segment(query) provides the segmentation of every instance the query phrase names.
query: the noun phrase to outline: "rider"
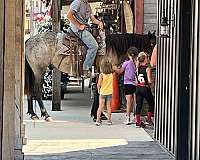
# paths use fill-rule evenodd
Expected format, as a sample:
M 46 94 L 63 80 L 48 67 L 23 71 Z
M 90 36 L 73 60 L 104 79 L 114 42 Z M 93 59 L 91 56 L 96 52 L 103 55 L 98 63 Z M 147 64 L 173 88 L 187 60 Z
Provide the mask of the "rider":
M 75 0 L 71 3 L 70 8 L 67 14 L 67 18 L 69 19 L 70 23 L 70 27 L 73 32 L 82 40 L 87 47 L 87 52 L 85 60 L 83 64 L 83 68 L 84 74 L 85 76 L 89 76 L 92 65 L 95 59 L 98 48 L 98 45 L 95 39 L 89 31 L 87 30 L 88 26 L 88 23 L 89 17 L 93 23 L 98 25 L 100 29 L 103 29 L 103 23 L 100 21 L 96 19 L 94 15 L 92 15 L 91 8 L 90 4 L 89 4 L 88 0 Z

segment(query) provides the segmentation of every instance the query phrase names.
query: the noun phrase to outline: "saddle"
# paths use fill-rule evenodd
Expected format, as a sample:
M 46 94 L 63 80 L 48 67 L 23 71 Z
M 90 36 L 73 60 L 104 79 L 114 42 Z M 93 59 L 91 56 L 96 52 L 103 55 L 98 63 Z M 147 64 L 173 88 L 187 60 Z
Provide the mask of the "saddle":
M 67 33 L 63 34 L 61 41 L 63 42 L 61 42 L 63 46 L 59 48 L 61 48 L 54 57 L 53 60 L 53 62 L 54 66 L 63 72 L 67 73 L 71 76 L 78 77 L 83 73 L 82 69 L 82 65 L 85 57 L 86 49 L 85 45 L 79 37 L 70 29 L 68 29 Z
M 65 46 L 69 47 L 68 46 L 72 47 L 77 46 L 85 46 L 85 45 L 79 37 L 70 29 L 69 28 L 62 38 L 62 42 Z
M 59 48 L 61 48 L 54 57 L 53 62 L 54 66 L 63 72 L 67 73 L 71 76 L 78 77 L 83 74 L 83 70 L 82 67 L 86 54 L 87 48 L 86 46 L 78 36 L 70 29 L 68 29 L 66 33 L 62 36 L 62 47 Z M 98 57 L 103 55 L 105 54 L 97 54 L 97 55 L 96 59 L 100 59 Z
M 67 31 L 65 38 L 64 36 L 63 43 L 64 45 L 68 45 L 69 44 L 65 41 L 70 41 L 74 43 L 79 43 L 79 45 L 84 46 L 86 45 L 82 42 L 82 40 L 70 29 L 72 28 L 68 28 Z M 92 28 L 87 28 L 88 31 L 92 34 L 95 39 L 96 39 L 97 43 L 100 43 L 100 39 L 98 38 L 97 38 L 99 34 L 99 30 L 96 28 L 94 28 L 90 29 Z

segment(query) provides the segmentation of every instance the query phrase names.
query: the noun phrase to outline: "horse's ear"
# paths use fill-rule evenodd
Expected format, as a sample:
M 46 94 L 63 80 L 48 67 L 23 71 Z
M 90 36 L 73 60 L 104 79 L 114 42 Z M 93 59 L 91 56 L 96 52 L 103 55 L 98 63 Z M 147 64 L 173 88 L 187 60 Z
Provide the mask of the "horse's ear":
M 153 35 L 155 35 L 156 31 L 157 30 L 154 30 Z
M 152 34 L 149 30 L 148 32 L 148 36 L 150 40 L 152 38 Z

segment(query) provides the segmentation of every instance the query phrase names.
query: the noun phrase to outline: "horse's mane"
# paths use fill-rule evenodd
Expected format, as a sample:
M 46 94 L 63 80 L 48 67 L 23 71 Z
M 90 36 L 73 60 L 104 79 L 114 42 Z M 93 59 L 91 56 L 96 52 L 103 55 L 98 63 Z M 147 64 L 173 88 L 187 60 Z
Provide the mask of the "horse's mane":
M 150 40 L 148 36 L 149 35 L 132 34 L 124 33 L 126 34 L 115 34 L 107 35 L 106 38 L 106 45 L 107 49 L 111 48 L 115 50 L 117 54 L 118 58 L 119 57 L 125 54 L 129 47 L 134 46 L 140 51 L 145 51 L 149 53 L 151 48 L 150 44 Z

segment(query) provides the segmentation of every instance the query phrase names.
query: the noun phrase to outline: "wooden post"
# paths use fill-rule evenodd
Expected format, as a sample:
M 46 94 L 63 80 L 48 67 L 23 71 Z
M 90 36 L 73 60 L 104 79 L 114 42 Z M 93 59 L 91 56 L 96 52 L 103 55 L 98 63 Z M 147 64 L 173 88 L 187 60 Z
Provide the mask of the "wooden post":
M 23 95 L 23 81 L 24 77 L 22 73 L 22 52 L 24 44 L 23 35 L 24 35 L 23 28 L 23 5 L 24 0 L 0 0 L 0 15 L 1 13 L 0 20 L 0 75 L 1 79 L 0 84 L 0 159 L 7 160 L 16 159 L 14 160 L 19 160 L 23 159 L 22 153 L 20 149 L 20 157 L 17 153 L 15 157 L 15 149 L 22 148 L 22 144 L 20 140 L 22 141 L 21 136 L 22 113 Z
M 15 42 L 16 42 L 15 35 L 16 29 L 15 31 L 16 23 L 16 0 L 6 0 L 8 1 L 3 1 L 5 2 L 4 11 L 4 61 L 3 69 L 4 73 L 3 83 L 4 81 L 3 88 L 4 93 L 3 98 L 3 134 L 2 147 L 3 145 L 2 152 L 2 159 L 5 160 L 13 160 L 14 158 L 15 135 L 15 55 L 16 57 Z
M 53 88 L 52 105 L 52 110 L 55 111 L 60 111 L 61 109 L 61 85 L 60 87 L 61 79 L 61 72 L 57 69 L 55 68 L 53 71 Z M 53 31 L 56 32 L 60 31 L 60 3 L 61 5 L 60 0 L 53 0 L 52 3 L 52 21 L 53 19 L 52 23 Z
M 135 0 L 135 33 L 142 34 L 143 34 L 144 28 L 144 0 Z
M 4 0 L 0 0 L 0 16 L 1 14 L 0 19 L 0 78 L 1 76 L 0 85 L 0 159 L 2 159 L 2 150 L 3 146 L 2 143 L 3 135 L 2 137 L 3 131 L 3 104 L 4 90 L 3 92 L 4 84 L 4 74 L 3 70 L 4 62 Z
M 23 139 L 25 135 L 21 133 L 24 133 L 23 125 L 23 105 L 24 95 L 23 97 L 24 92 L 23 88 L 24 88 L 23 82 L 24 82 L 24 57 L 24 51 L 23 53 L 24 47 L 24 0 L 16 0 L 16 29 L 15 33 L 16 41 L 15 46 L 16 44 L 15 61 L 15 106 L 16 104 L 15 111 L 15 160 L 22 160 L 23 158 L 22 147 Z

